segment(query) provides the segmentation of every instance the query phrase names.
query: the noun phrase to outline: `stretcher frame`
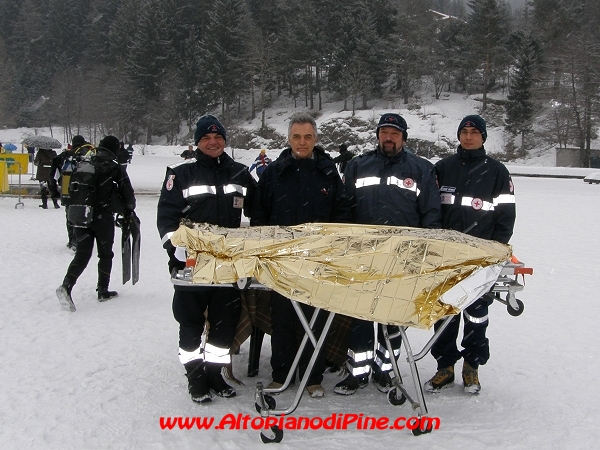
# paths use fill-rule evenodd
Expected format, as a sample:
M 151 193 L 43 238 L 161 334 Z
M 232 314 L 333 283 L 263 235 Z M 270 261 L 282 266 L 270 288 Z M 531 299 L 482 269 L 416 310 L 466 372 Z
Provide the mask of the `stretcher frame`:
M 297 301 L 290 299 L 305 332 L 289 372 L 282 386 L 275 389 L 266 388 L 262 382 L 257 382 L 255 390 L 255 409 L 265 419 L 271 416 L 286 416 L 292 414 L 299 405 L 315 363 L 320 353 L 336 313 L 332 311 L 322 311 L 328 315 L 321 334 L 317 337 L 312 329 L 322 309 L 316 307 L 309 321 L 306 317 Z M 390 340 L 401 336 L 412 380 L 414 397 L 403 380 L 399 368 L 400 355 L 390 358 L 394 376 L 392 380 L 393 386 L 387 393 L 388 402 L 394 406 L 403 405 L 407 400 L 419 418 L 428 416 L 428 410 L 416 362 L 427 355 L 436 341 L 447 327 L 454 315 L 443 318 L 441 325 L 418 353 L 412 350 L 406 331 L 409 327 L 400 325 L 397 332 L 390 334 L 387 324 L 382 326 L 384 339 L 389 356 L 395 354 Z M 515 316 L 522 314 L 524 307 L 523 302 L 516 298 L 516 293 L 524 290 L 524 274 L 533 275 L 533 269 L 528 267 L 513 257 L 502 269 L 492 289 L 484 295 L 489 301 L 497 301 L 506 305 L 510 315 Z M 298 388 L 290 405 L 285 408 L 278 409 L 274 396 L 288 389 L 298 368 L 301 356 L 309 340 L 314 348 L 304 374 L 300 379 Z M 185 269 L 173 274 L 171 280 L 174 285 L 193 287 L 219 286 L 231 287 L 231 284 L 200 284 L 191 282 L 191 273 Z M 284 431 L 275 425 L 269 429 L 261 431 L 261 439 L 264 443 L 281 442 Z M 232 285 L 239 290 L 253 289 L 270 290 L 252 278 L 242 278 Z M 432 432 L 432 428 L 416 428 L 410 431 L 416 436 Z M 419 423 L 432 425 L 432 421 L 419 421 Z M 523 282 L 518 281 L 521 275 Z M 463 310 L 468 306 L 464 305 Z

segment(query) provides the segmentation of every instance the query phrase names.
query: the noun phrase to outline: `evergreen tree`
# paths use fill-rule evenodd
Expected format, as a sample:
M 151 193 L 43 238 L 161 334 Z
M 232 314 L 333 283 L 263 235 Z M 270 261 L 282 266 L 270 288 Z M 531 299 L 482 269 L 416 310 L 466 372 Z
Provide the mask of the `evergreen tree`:
M 471 57 L 478 61 L 482 76 L 482 90 L 483 96 L 482 111 L 486 110 L 488 101 L 487 94 L 493 88 L 500 71 L 504 68 L 507 60 L 507 55 L 505 43 L 510 31 L 505 4 L 495 0 L 470 0 L 468 4 L 472 11 L 468 18 L 468 24 L 470 35 L 470 49 Z
M 222 104 L 222 113 L 224 122 L 229 122 L 230 107 L 243 92 L 244 80 L 244 72 L 245 48 L 247 24 L 250 19 L 244 3 L 240 0 L 215 0 L 214 6 L 208 13 L 209 17 L 203 42 L 204 51 L 206 55 L 205 75 L 208 79 L 207 83 L 209 90 L 215 93 Z
M 539 57 L 541 51 L 536 41 L 530 36 L 520 32 L 515 34 L 511 37 L 510 46 L 515 51 L 515 59 L 506 108 L 507 117 L 505 123 L 506 129 L 514 135 L 521 134 L 522 141 L 521 148 L 525 149 L 525 137 L 532 129 L 532 125 L 534 117 L 534 106 L 532 96 L 532 90 L 534 82 L 534 75 L 535 65 Z
M 427 74 L 435 33 L 434 25 L 428 12 L 430 5 L 429 0 L 402 0 L 398 9 L 398 15 L 396 28 L 397 32 L 397 39 L 390 39 L 393 44 L 386 47 L 386 56 L 394 64 L 394 76 L 396 84 L 395 88 L 400 94 L 405 104 L 409 103 L 410 98 L 421 81 L 423 75 Z

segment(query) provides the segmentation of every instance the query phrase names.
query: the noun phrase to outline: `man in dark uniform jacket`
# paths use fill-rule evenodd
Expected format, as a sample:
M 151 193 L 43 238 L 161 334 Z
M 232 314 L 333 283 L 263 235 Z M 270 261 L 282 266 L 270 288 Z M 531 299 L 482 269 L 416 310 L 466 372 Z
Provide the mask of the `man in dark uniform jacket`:
M 350 208 L 341 179 L 335 165 L 322 148 L 316 145 L 318 138 L 316 124 L 311 115 L 299 112 L 291 117 L 288 130 L 288 139 L 290 146 L 282 152 L 276 161 L 268 165 L 259 179 L 256 200 L 250 225 L 296 225 L 309 222 L 348 222 L 350 215 Z M 271 340 L 272 353 L 271 362 L 273 382 L 267 387 L 271 388 L 281 388 L 292 366 L 300 341 L 297 335 L 299 320 L 290 300 L 273 291 L 271 298 L 272 335 Z M 325 356 L 321 353 L 315 363 L 306 388 L 311 397 L 321 397 L 325 394 L 321 384 L 325 367 Z M 301 357 L 299 366 L 302 377 L 312 353 L 312 346 L 309 342 Z M 315 324 L 314 330 L 319 337 L 325 323 L 326 315 L 322 310 Z M 306 317 L 310 320 L 315 308 L 302 303 L 301 307 Z
M 376 131 L 378 145 L 376 149 L 356 157 L 349 161 L 344 174 L 344 181 L 352 206 L 352 223 L 430 228 L 439 228 L 441 224 L 439 192 L 435 183 L 435 174 L 433 165 L 426 160 L 415 155 L 405 147 L 407 136 L 407 123 L 399 114 L 388 113 L 381 116 Z M 390 355 L 386 347 L 380 324 L 378 328 L 377 348 L 374 353 L 375 336 L 373 322 L 353 318 L 352 330 L 348 352 L 347 366 L 348 376 L 334 387 L 334 392 L 341 395 L 352 395 L 360 388 L 366 388 L 371 371 L 375 385 L 380 392 L 388 392 L 392 385 L 393 372 L 390 358 L 399 356 L 401 341 L 400 337 L 392 339 L 394 355 Z M 396 327 L 389 327 L 390 334 L 396 332 Z
M 483 145 L 487 137 L 486 121 L 478 115 L 468 115 L 460 123 L 457 134 L 460 144 L 456 153 L 435 164 L 442 205 L 442 227 L 463 232 L 476 237 L 507 243 L 512 235 L 516 214 L 514 190 L 511 178 L 505 166 L 487 155 Z M 460 323 L 460 315 L 456 315 L 432 347 L 432 355 L 437 359 L 438 372 L 424 385 L 426 391 L 436 392 L 454 385 L 454 366 L 459 359 L 464 359 L 462 374 L 465 393 L 477 394 L 481 388 L 478 376 L 478 366 L 486 363 L 489 358 L 489 342 L 485 335 L 488 324 L 488 301 L 482 296 L 463 311 L 464 329 L 462 344 L 463 350 L 459 351 L 456 344 Z M 439 328 L 439 323 L 434 327 Z
M 157 213 L 157 227 L 169 259 L 169 273 L 185 268 L 185 249 L 173 247 L 169 237 L 178 229 L 181 219 L 233 228 L 240 227 L 243 210 L 248 218 L 256 184 L 245 165 L 236 162 L 224 151 L 226 140 L 226 130 L 217 118 L 207 114 L 198 120 L 195 135 L 195 143 L 198 147 L 195 157 L 169 167 L 161 191 Z M 241 308 L 240 292 L 232 287 L 193 287 L 175 286 L 172 309 L 175 318 L 179 323 L 179 357 L 186 370 L 189 392 L 193 401 L 199 403 L 211 402 L 213 392 L 218 396 L 228 398 L 236 395 L 235 390 L 225 382 L 222 376 L 222 368 L 231 362 L 230 349 Z M 203 349 L 201 343 L 205 327 L 205 313 L 208 309 L 209 336 Z

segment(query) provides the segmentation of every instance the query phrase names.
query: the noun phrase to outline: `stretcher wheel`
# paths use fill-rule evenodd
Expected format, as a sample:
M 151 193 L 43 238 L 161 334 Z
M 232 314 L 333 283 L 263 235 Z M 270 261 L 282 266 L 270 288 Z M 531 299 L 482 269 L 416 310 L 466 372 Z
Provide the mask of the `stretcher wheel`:
M 260 436 L 263 443 L 278 443 L 282 441 L 283 437 L 283 430 L 279 429 L 276 425 L 267 430 L 262 430 Z
M 518 316 L 522 314 L 524 309 L 524 305 L 522 301 L 518 299 L 515 299 L 517 303 L 518 307 L 517 309 L 513 308 L 510 304 L 507 305 L 507 309 L 508 313 L 512 316 Z
M 391 405 L 396 406 L 400 406 L 405 403 L 407 399 L 405 395 L 401 392 L 400 393 L 400 397 L 398 397 L 398 390 L 395 388 L 393 388 L 388 391 L 387 395 L 388 401 Z
M 273 411 L 276 407 L 276 401 L 273 396 L 268 395 L 264 395 L 264 399 L 268 409 Z M 259 405 L 256 401 L 255 406 L 257 413 L 261 413 L 262 407 L 261 409 L 261 405 Z
M 417 436 L 425 434 L 431 433 L 433 429 L 433 425 L 431 424 L 429 424 L 430 426 L 424 429 L 422 429 L 419 427 L 416 428 L 411 430 L 414 436 Z

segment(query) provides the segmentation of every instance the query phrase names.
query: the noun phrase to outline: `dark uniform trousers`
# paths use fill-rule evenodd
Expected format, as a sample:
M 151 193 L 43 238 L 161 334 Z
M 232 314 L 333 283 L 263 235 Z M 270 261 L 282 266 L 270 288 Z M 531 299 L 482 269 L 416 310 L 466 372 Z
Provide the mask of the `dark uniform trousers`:
M 291 368 L 301 342 L 303 333 L 298 333 L 299 327 L 301 328 L 300 320 L 292 304 L 291 300 L 273 291 L 271 297 L 271 310 L 272 336 L 278 336 L 278 339 L 271 339 L 271 364 L 273 381 L 283 384 Z M 306 386 L 321 384 L 326 366 L 324 352 L 320 351 Z M 314 349 L 309 339 L 301 356 L 299 364 L 300 377 L 303 377 Z M 318 340 L 323 330 L 328 315 L 327 311 L 320 311 L 316 321 L 312 328 L 315 338 Z M 315 308 L 305 304 L 299 304 L 309 324 Z
M 207 343 L 222 349 L 227 349 L 231 346 L 241 311 L 241 305 L 240 292 L 234 288 L 222 287 L 204 287 L 191 290 L 175 289 L 172 308 L 175 319 L 179 322 L 179 347 L 189 353 L 198 350 L 201 345 L 201 340 L 205 325 L 205 321 L 208 320 L 209 324 Z M 205 314 L 208 307 L 208 315 L 206 320 Z
M 373 355 L 374 343 L 374 322 L 354 318 L 352 321 L 352 329 L 349 346 L 350 351 L 347 359 L 348 368 L 354 376 L 368 376 L 371 371 L 375 374 L 379 374 L 382 372 L 389 372 L 391 368 L 390 356 L 384 339 L 382 325 L 378 323 L 378 344 Z M 402 342 L 401 335 L 390 340 L 397 357 L 400 352 L 399 350 Z M 398 332 L 398 326 L 388 326 L 388 332 L 390 335 Z
M 464 328 L 463 333 L 463 339 L 461 345 L 463 348 L 462 352 L 457 349 L 456 341 L 459 333 L 460 323 L 460 314 L 454 316 L 448 326 L 432 347 L 431 351 L 432 356 L 436 358 L 438 369 L 453 366 L 459 359 L 463 358 L 472 367 L 476 368 L 480 365 L 484 365 L 488 360 L 490 356 L 489 347 L 489 341 L 486 337 L 486 330 L 489 324 L 488 317 L 488 312 L 489 302 L 484 296 L 474 302 L 463 311 Z M 441 320 L 433 326 L 436 331 L 441 325 Z
M 106 290 L 109 285 L 112 266 L 113 252 L 113 246 L 115 234 L 114 215 L 109 211 L 102 211 L 98 213 L 94 212 L 94 217 L 91 226 L 87 228 L 74 227 L 74 232 L 76 247 L 76 253 L 68 269 L 64 280 L 63 285 L 73 286 L 88 264 L 93 252 L 94 242 L 96 240 L 98 257 L 98 288 Z

